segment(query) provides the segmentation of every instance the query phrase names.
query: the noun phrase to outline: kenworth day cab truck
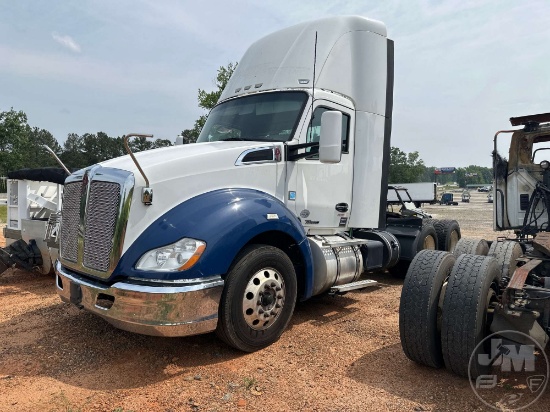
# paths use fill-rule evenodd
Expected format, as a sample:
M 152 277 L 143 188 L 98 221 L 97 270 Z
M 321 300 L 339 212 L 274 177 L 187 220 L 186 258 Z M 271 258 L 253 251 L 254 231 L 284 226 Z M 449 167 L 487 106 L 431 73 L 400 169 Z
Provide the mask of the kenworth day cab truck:
M 182 336 L 215 331 L 225 342 L 243 351 L 255 351 L 276 341 L 288 324 L 297 301 L 328 292 L 338 293 L 373 285 L 373 281 L 359 279 L 362 272 L 394 266 L 401 255 L 411 260 L 424 242 L 421 218 L 402 219 L 387 226 L 386 209 L 393 85 L 393 42 L 387 38 L 385 24 L 361 17 L 336 17 L 300 24 L 274 33 L 254 43 L 246 52 L 202 130 L 197 143 L 143 152 L 115 159 L 75 172 L 65 181 L 56 283 L 61 298 L 100 316 L 121 329 L 150 335 Z M 433 227 L 429 244 L 437 246 Z

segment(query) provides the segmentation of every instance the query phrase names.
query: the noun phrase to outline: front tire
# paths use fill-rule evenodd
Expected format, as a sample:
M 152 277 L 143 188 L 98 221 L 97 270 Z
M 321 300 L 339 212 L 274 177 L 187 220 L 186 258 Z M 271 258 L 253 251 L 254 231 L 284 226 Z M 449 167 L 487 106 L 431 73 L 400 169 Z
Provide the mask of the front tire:
M 218 323 L 216 331 L 218 337 L 231 346 L 245 352 L 253 352 L 268 346 L 277 341 L 287 326 L 293 313 L 297 295 L 297 283 L 295 269 L 290 259 L 284 252 L 277 248 L 265 245 L 252 245 L 245 248 L 237 257 L 225 280 L 225 285 L 220 304 Z

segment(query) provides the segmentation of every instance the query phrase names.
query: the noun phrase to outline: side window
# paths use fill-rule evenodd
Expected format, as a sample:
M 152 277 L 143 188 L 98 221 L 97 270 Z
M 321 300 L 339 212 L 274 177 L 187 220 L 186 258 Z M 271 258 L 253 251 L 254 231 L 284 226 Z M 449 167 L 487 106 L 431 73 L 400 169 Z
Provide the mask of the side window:
M 319 142 L 321 130 L 321 118 L 323 113 L 332 109 L 325 107 L 316 107 L 313 118 L 308 128 L 306 138 L 306 143 Z M 348 153 L 349 145 L 349 128 L 350 118 L 348 114 L 343 114 L 342 119 L 342 153 Z M 318 147 L 313 147 L 305 150 L 313 154 L 306 159 L 318 159 Z

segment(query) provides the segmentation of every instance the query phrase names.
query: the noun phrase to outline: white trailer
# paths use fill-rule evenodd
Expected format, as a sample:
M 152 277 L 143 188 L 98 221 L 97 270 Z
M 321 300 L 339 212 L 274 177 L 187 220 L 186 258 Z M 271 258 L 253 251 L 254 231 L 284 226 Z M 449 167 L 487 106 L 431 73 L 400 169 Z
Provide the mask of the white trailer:
M 432 182 L 422 182 L 420 183 L 400 183 L 392 184 L 392 186 L 398 187 L 402 187 L 407 189 L 409 195 L 416 207 L 420 207 L 424 203 L 429 203 L 431 204 L 437 201 L 437 190 L 436 183 Z M 394 202 L 398 201 L 397 197 L 394 190 L 388 190 L 388 202 Z

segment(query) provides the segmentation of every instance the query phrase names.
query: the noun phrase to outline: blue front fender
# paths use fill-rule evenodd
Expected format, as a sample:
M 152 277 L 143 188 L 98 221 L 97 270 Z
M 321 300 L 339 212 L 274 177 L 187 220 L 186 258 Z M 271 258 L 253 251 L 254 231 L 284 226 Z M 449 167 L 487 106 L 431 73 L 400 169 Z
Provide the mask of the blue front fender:
M 309 243 L 302 225 L 292 212 L 280 201 L 274 197 L 261 191 L 249 189 L 221 189 L 197 196 L 178 205 L 153 222 L 128 249 L 119 262 L 111 278 L 125 276 L 147 279 L 173 280 L 178 279 L 191 279 L 225 274 L 239 251 L 253 238 L 268 231 L 278 231 L 290 236 L 299 247 L 303 260 L 305 272 L 303 298 L 311 297 L 313 285 L 313 267 Z M 173 243 L 185 237 L 206 241 L 207 247 L 199 260 L 191 269 L 181 272 L 161 272 L 136 270 L 135 266 L 140 257 L 149 250 Z

